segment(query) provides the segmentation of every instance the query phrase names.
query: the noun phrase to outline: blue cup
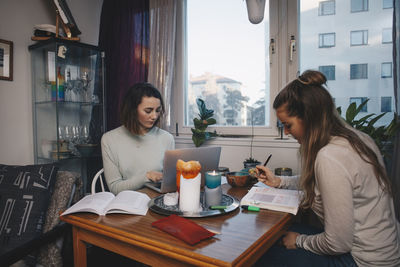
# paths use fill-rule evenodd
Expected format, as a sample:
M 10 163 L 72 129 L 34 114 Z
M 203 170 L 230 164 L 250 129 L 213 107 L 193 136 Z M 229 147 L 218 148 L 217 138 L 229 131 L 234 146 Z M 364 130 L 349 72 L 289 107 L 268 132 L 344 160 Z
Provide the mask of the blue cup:
M 205 173 L 205 182 L 207 187 L 211 189 L 214 188 L 215 188 L 221 185 L 221 173 L 219 172 L 213 171 L 209 171 Z

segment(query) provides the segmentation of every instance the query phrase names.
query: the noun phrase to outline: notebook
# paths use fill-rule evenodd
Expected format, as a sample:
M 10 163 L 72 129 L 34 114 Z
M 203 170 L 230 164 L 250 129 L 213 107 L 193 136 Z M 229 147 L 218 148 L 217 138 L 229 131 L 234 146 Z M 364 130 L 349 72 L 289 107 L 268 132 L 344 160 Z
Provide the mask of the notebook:
M 221 147 L 200 147 L 196 148 L 190 148 L 171 150 L 167 150 L 164 155 L 163 170 L 163 179 L 157 183 L 153 182 L 149 182 L 145 183 L 145 186 L 154 190 L 161 193 L 175 192 L 177 190 L 176 183 L 176 163 L 178 159 L 185 161 L 191 161 L 189 160 L 199 161 L 201 165 L 201 172 L 202 186 L 204 185 L 205 179 L 205 172 L 208 171 L 217 170 L 219 164 L 221 149 Z

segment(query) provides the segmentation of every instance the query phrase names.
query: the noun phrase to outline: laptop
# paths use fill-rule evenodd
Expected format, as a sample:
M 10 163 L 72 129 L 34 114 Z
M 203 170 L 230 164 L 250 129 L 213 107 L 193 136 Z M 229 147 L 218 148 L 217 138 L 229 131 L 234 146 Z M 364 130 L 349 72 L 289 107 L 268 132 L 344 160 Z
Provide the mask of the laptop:
M 197 148 L 188 148 L 172 150 L 168 150 L 165 152 L 163 166 L 163 179 L 159 182 L 149 182 L 145 183 L 145 186 L 158 192 L 163 193 L 174 192 L 177 190 L 176 183 L 176 164 L 179 159 L 186 161 L 199 161 L 201 165 L 201 178 L 202 180 L 201 185 L 204 186 L 205 182 L 205 172 L 208 171 L 217 170 L 219 163 L 220 159 L 221 147 L 201 147 Z

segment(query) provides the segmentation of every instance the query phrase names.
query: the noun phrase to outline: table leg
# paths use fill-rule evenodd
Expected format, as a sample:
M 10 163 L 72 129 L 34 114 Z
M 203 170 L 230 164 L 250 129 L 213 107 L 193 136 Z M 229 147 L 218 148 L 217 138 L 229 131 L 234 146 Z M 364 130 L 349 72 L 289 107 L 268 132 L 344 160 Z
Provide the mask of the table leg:
M 77 227 L 73 227 L 73 241 L 74 261 L 74 266 L 77 267 L 86 267 L 87 265 L 87 251 L 85 242 L 80 238 L 80 231 Z

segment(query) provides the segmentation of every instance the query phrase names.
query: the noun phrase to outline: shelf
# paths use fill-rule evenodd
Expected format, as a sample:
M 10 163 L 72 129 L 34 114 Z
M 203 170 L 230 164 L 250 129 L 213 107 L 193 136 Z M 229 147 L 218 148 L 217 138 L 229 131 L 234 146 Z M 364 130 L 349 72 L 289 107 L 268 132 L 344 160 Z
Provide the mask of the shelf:
M 88 106 L 102 106 L 102 103 L 86 102 L 82 102 L 64 101 L 37 101 L 36 100 L 35 105 L 46 105 L 50 104 L 67 105 L 71 105 Z

